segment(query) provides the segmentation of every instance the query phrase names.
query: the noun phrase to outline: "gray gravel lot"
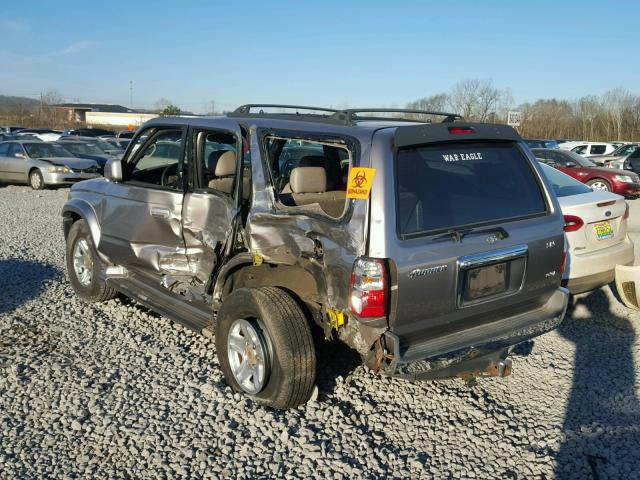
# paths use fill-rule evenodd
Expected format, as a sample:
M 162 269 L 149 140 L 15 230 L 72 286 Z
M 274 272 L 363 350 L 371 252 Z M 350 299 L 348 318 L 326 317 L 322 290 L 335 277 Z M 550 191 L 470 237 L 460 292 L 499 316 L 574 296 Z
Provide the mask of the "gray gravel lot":
M 25 187 L 0 185 L 0 478 L 99 478 L 260 477 L 375 478 L 640 478 L 640 383 L 636 372 L 640 366 L 640 315 L 621 306 L 608 287 L 579 297 L 560 329 L 537 339 L 531 355 L 514 357 L 514 375 L 504 379 L 484 379 L 472 387 L 458 380 L 416 384 L 380 377 L 358 366 L 357 357 L 338 345 L 327 344 L 320 354 L 318 399 L 296 410 L 279 413 L 251 403 L 228 389 L 218 368 L 213 341 L 197 335 L 124 299 L 91 306 L 76 299 L 64 273 L 64 244 L 59 213 L 67 194 L 67 189 L 34 192 Z M 635 237 L 640 236 L 640 200 L 631 203 Z

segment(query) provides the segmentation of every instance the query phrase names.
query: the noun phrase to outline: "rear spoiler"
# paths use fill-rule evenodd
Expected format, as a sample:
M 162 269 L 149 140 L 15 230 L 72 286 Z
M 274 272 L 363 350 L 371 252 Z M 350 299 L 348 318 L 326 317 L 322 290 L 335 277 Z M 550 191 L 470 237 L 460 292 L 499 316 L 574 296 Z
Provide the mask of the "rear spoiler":
M 396 128 L 394 139 L 394 144 L 396 148 L 435 142 L 442 142 L 458 140 L 484 141 L 486 140 L 521 141 L 521 136 L 510 126 L 498 124 L 476 123 L 468 123 L 456 122 L 454 123 L 422 124 L 418 125 L 402 126 Z

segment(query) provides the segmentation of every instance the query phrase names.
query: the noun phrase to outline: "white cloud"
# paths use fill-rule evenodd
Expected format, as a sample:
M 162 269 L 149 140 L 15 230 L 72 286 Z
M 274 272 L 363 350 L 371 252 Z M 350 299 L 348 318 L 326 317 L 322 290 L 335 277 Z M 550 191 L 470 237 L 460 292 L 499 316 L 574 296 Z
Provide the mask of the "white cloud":
M 24 21 L 18 20 L 2 19 L 4 20 L 0 20 L 0 30 L 7 30 L 17 32 L 25 31 L 28 30 L 28 25 Z
M 82 41 L 74 42 L 63 48 L 59 50 L 50 53 L 49 56 L 57 57 L 62 56 L 71 55 L 93 49 L 99 46 L 101 44 L 95 41 L 89 40 L 84 40 Z

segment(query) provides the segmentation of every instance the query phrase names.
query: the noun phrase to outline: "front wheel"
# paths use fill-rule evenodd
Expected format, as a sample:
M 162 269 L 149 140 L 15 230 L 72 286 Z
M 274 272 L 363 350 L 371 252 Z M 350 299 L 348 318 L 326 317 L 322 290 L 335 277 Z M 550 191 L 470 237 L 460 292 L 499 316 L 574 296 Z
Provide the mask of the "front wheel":
M 606 191 L 611 191 L 611 188 L 610 183 L 603 179 L 594 179 L 589 181 L 586 184 L 592 188 L 593 190 Z
M 314 343 L 306 316 L 294 298 L 283 290 L 275 287 L 243 288 L 232 293 L 223 303 L 217 317 L 215 339 L 218 358 L 225 378 L 233 389 L 246 394 L 264 404 L 279 409 L 293 408 L 307 402 L 312 393 L 315 382 L 316 368 L 316 359 Z
M 33 190 L 41 190 L 45 187 L 45 183 L 42 175 L 40 171 L 35 169 L 30 172 L 29 177 L 29 181 L 30 185 Z
M 100 275 L 101 262 L 95 250 L 88 226 L 85 220 L 78 220 L 72 225 L 67 237 L 66 252 L 66 266 L 71 285 L 78 296 L 84 300 L 91 302 L 105 301 L 113 298 L 118 294 L 115 290 L 107 285 Z

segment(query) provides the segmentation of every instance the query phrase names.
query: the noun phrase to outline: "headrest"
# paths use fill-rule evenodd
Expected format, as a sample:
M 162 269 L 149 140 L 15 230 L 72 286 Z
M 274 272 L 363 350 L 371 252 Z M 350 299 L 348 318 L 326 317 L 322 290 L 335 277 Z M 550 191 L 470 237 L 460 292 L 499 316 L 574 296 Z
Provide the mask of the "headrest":
M 326 170 L 322 167 L 296 167 L 291 172 L 289 182 L 291 190 L 294 194 L 315 193 L 322 193 L 326 191 L 327 185 Z
M 305 156 L 300 159 L 298 166 L 301 167 L 325 167 L 325 160 L 324 156 L 320 155 L 308 155 L 310 156 Z
M 214 174 L 216 177 L 233 176 L 236 172 L 236 156 L 235 152 L 231 151 L 225 151 L 218 159 L 215 168 Z

